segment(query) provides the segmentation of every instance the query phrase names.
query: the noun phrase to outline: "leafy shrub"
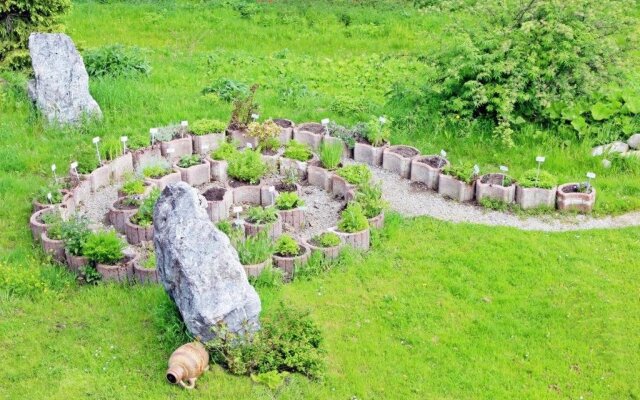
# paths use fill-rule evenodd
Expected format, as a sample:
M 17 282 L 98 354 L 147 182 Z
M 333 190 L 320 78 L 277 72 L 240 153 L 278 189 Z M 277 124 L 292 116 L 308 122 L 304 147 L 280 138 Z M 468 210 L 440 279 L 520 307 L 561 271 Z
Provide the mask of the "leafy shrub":
M 252 114 L 258 113 L 259 107 L 255 100 L 255 93 L 258 88 L 258 85 L 253 85 L 249 90 L 248 94 L 239 97 L 234 100 L 232 113 L 229 128 L 235 130 L 239 130 L 246 129 L 252 120 Z
M 473 167 L 465 163 L 460 164 L 451 164 L 447 165 L 442 169 L 442 173 L 453 177 L 468 184 L 472 183 L 478 177 L 474 172 Z
M 228 167 L 227 172 L 230 177 L 238 180 L 252 184 L 258 183 L 267 171 L 267 166 L 257 151 L 249 150 L 247 149 L 241 152 L 240 152 L 228 160 Z
M 362 206 L 364 214 L 367 218 L 373 218 L 381 214 L 388 204 L 382 199 L 382 188 L 380 183 L 374 184 L 367 183 L 360 186 L 356 194 L 356 202 Z
M 281 192 L 277 197 L 275 201 L 275 205 L 278 210 L 289 210 L 304 206 L 304 201 L 300 198 L 296 192 Z
M 227 220 L 222 220 L 215 224 L 217 228 L 228 236 L 231 236 L 231 234 L 233 227 L 231 221 Z
M 495 132 L 507 144 L 512 145 L 513 128 L 527 121 L 549 123 L 549 109 L 554 103 L 577 104 L 587 99 L 611 79 L 613 68 L 618 62 L 619 49 L 612 34 L 625 25 L 624 11 L 626 7 L 623 1 L 578 0 L 569 2 L 558 0 L 539 0 L 518 3 L 516 10 L 498 1 L 481 2 L 476 9 L 480 20 L 491 21 L 480 29 L 463 27 L 461 45 L 436 59 L 438 76 L 425 92 L 424 97 L 438 96 L 445 112 L 471 119 L 482 115 L 497 123 Z
M 120 262 L 124 257 L 123 251 L 124 247 L 124 244 L 122 240 L 115 231 L 100 231 L 88 235 L 84 244 L 83 249 L 84 255 L 94 262 L 103 264 L 114 265 Z
M 355 185 L 361 185 L 367 183 L 371 180 L 372 176 L 371 170 L 367 165 L 363 164 L 351 164 L 340 168 L 336 172 L 336 174 L 345 179 L 349 183 Z
M 249 265 L 261 263 L 269 259 L 273 253 L 273 247 L 272 242 L 265 231 L 263 231 L 254 236 L 249 236 L 244 239 L 237 239 L 233 240 L 233 244 L 237 251 L 241 264 L 245 265 Z
M 28 43 L 28 38 L 31 32 L 45 32 L 60 31 L 62 27 L 58 24 L 62 16 L 69 11 L 71 4 L 71 0 L 4 0 L 0 6 L 0 61 L 4 60 L 15 50 L 23 50 L 27 49 Z
M 287 234 L 282 234 L 277 240 L 275 246 L 275 253 L 280 256 L 287 257 L 293 257 L 298 255 L 300 251 L 300 247 L 296 241 L 291 236 Z
M 247 221 L 254 224 L 266 224 L 275 222 L 278 218 L 278 214 L 276 209 L 272 207 L 267 207 L 256 206 L 250 207 L 247 211 Z
M 60 185 L 53 184 L 46 186 L 39 189 L 34 196 L 34 200 L 42 204 L 58 204 L 62 202 L 63 198 L 63 194 Z M 49 200 L 48 196 L 49 192 L 51 195 L 51 200 Z
M 89 220 L 85 217 L 74 215 L 62 223 L 61 228 L 61 237 L 65 244 L 65 248 L 74 256 L 82 256 L 84 253 L 84 246 L 87 239 L 91 232 L 89 228 Z
M 201 155 L 197 154 L 194 154 L 190 155 L 186 155 L 181 157 L 178 163 L 178 166 L 182 168 L 187 168 L 198 165 L 202 164 L 202 159 Z
M 49 212 L 42 215 L 41 219 L 47 226 L 46 236 L 50 239 L 55 240 L 62 240 L 62 234 L 61 229 L 63 221 L 62 216 L 57 212 Z
M 281 130 L 280 127 L 271 120 L 268 120 L 262 123 L 257 122 L 253 122 L 249 123 L 247 130 L 247 134 L 252 137 L 257 138 L 260 142 L 265 141 L 269 139 L 276 138 L 279 136 Z
M 248 375 L 273 371 L 286 371 L 302 374 L 311 378 L 321 378 L 325 368 L 323 356 L 324 352 L 321 347 L 322 335 L 307 313 L 302 313 L 288 309 L 281 305 L 272 315 L 262 318 L 260 331 L 243 335 L 232 334 L 223 322 L 212 328 L 216 338 L 207 344 L 214 361 L 220 363 L 232 373 L 238 375 Z
M 255 288 L 262 289 L 276 289 L 282 286 L 283 282 L 283 274 L 282 270 L 278 268 L 274 268 L 270 265 L 267 265 L 260 273 L 257 277 L 249 277 L 249 281 Z
M 250 93 L 249 87 L 244 83 L 235 81 L 227 78 L 221 78 L 216 81 L 202 90 L 202 94 L 214 94 L 221 100 L 230 104 L 234 100 L 248 96 Z
M 343 145 L 340 143 L 334 142 L 330 144 L 323 142 L 321 145 L 319 153 L 319 157 L 323 167 L 329 170 L 335 170 L 341 162 L 343 150 Z
M 365 126 L 367 125 L 361 123 L 357 124 L 350 129 L 338 124 L 332 120 L 327 126 L 327 130 L 329 135 L 340 139 L 346 144 L 348 148 L 353 149 L 357 140 L 362 139 L 364 136 Z
M 158 188 L 154 188 L 151 192 L 148 197 L 143 200 L 138 210 L 131 218 L 131 222 L 140 226 L 147 227 L 152 225 L 153 221 L 153 214 L 155 205 L 161 193 Z
M 228 142 L 222 142 L 218 148 L 211 152 L 211 157 L 215 160 L 229 160 L 234 157 L 239 153 L 236 147 L 232 144 Z
M 88 174 L 97 169 L 100 165 L 95 152 L 90 149 L 88 151 L 84 151 L 79 154 L 77 159 L 78 165 L 77 170 L 79 174 Z
M 362 206 L 358 203 L 352 202 L 347 205 L 346 209 L 342 211 L 340 220 L 338 222 L 338 229 L 342 232 L 350 233 L 359 232 L 364 230 L 369 227 L 368 220 L 364 214 Z
M 195 121 L 191 124 L 189 128 L 191 133 L 198 136 L 215 133 L 220 133 L 226 131 L 227 124 L 221 121 L 213 119 L 201 119 Z
M 532 170 L 525 171 L 520 178 L 519 183 L 522 187 L 529 188 L 538 187 L 536 188 L 551 189 L 557 185 L 557 178 L 548 172 L 543 170 L 531 169 Z
M 284 157 L 300 161 L 307 161 L 312 158 L 312 152 L 309 146 L 295 140 L 291 140 L 286 145 L 284 153 Z
M 156 128 L 157 132 L 155 135 L 155 140 L 158 141 L 165 142 L 170 141 L 174 139 L 183 137 L 186 132 L 182 125 L 167 125 L 169 126 L 160 127 Z
M 280 147 L 280 143 L 279 139 L 275 137 L 271 137 L 264 140 L 260 142 L 259 147 L 259 151 L 274 151 Z
M 156 258 L 155 251 L 151 250 L 152 251 L 147 251 L 143 260 L 140 264 L 143 268 L 148 269 L 155 269 L 156 267 Z
M 364 137 L 371 145 L 376 146 L 380 146 L 389 142 L 390 134 L 389 121 L 383 123 L 377 118 L 372 118 L 367 122 L 363 132 Z
M 123 184 L 120 190 L 127 196 L 140 195 L 144 193 L 145 187 L 144 180 L 139 177 L 133 176 L 127 178 Z
M 165 160 L 157 160 L 152 162 L 151 162 L 143 167 L 142 171 L 142 175 L 147 178 L 159 179 L 160 178 L 167 175 L 172 172 L 172 170 L 169 165 Z
M 83 57 L 88 74 L 93 77 L 129 77 L 137 75 L 148 75 L 151 70 L 150 64 L 142 57 L 140 49 L 134 47 L 126 48 L 119 44 L 114 45 L 110 45 L 90 50 L 83 53 Z
M 341 242 L 340 237 L 336 233 L 332 232 L 325 232 L 321 234 L 313 237 L 311 240 L 314 245 L 325 248 L 338 246 Z
M 18 50 L 10 51 L 3 60 L 0 64 L 0 69 L 5 69 L 11 71 L 18 71 L 26 69 L 31 67 L 31 60 L 29 51 L 20 49 Z

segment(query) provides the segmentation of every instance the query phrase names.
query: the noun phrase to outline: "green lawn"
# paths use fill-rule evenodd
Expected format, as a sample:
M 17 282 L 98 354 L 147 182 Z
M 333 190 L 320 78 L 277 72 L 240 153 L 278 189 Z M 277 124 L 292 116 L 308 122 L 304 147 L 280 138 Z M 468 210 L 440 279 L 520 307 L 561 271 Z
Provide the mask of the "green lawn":
M 272 398 L 274 394 L 246 378 L 232 377 L 217 367 L 200 380 L 198 390 L 190 394 L 164 383 L 166 360 L 177 342 L 163 337 L 162 315 L 168 300 L 160 288 L 116 286 L 78 287 L 62 269 L 50 266 L 32 240 L 27 226 L 31 196 L 47 179 L 51 162 L 62 170 L 81 153 L 91 152 L 91 137 L 98 135 L 106 142 L 126 133 L 135 142 L 145 142 L 149 127 L 205 117 L 228 118 L 231 105 L 199 92 L 220 77 L 261 85 L 257 96 L 264 117 L 285 117 L 301 122 L 329 117 L 346 124 L 373 115 L 402 113 L 403 107 L 386 103 L 385 95 L 397 81 L 418 88 L 432 72 L 423 57 L 450 44 L 449 25 L 474 22 L 471 15 L 422 13 L 391 2 L 374 10 L 368 1 L 358 6 L 317 2 L 264 3 L 251 19 L 242 18 L 236 9 L 191 1 L 127 2 L 77 2 L 66 20 L 67 32 L 83 50 L 116 43 L 140 47 L 154 69 L 148 77 L 91 80 L 91 90 L 105 113 L 104 123 L 75 130 L 45 128 L 19 87 L 26 79 L 16 74 L 0 74 L 9 84 L 0 84 L 0 340 L 0 398 Z M 428 219 L 403 220 L 395 216 L 366 259 L 354 258 L 339 270 L 307 282 L 296 282 L 277 291 L 261 292 L 267 314 L 280 301 L 299 309 L 308 309 L 324 333 L 328 369 L 325 381 L 315 383 L 297 376 L 276 396 L 280 398 L 358 399 L 381 398 L 637 398 L 640 394 L 637 372 L 640 367 L 640 305 L 638 298 L 640 229 L 549 234 L 440 222 Z M 620 162 L 608 171 L 587 154 L 592 143 L 560 143 L 545 132 L 510 150 L 478 131 L 454 132 L 436 127 L 409 124 L 395 127 L 393 142 L 411 143 L 427 153 L 446 148 L 452 160 L 478 162 L 484 171 L 505 163 L 516 175 L 533 165 L 535 155 L 547 155 L 546 168 L 564 180 L 580 180 L 589 169 L 597 172 L 598 213 L 618 213 L 640 209 L 640 165 Z

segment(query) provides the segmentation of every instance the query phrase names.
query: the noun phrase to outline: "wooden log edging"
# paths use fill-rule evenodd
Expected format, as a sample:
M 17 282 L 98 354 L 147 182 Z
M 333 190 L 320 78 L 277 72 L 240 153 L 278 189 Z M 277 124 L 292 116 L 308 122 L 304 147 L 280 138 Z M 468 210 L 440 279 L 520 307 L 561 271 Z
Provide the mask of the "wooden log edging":
M 299 243 L 299 247 L 302 251 L 302 254 L 292 257 L 282 256 L 275 254 L 272 256 L 273 262 L 274 267 L 279 269 L 283 271 L 285 283 L 291 281 L 295 276 L 295 271 L 296 267 L 306 264 L 311 253 L 309 248 L 305 244 Z

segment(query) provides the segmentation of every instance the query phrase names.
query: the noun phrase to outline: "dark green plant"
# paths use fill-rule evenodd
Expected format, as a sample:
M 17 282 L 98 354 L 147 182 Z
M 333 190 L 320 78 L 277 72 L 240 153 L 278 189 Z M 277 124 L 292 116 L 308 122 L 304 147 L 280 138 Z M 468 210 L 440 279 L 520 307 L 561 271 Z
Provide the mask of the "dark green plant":
M 88 74 L 92 77 L 130 77 L 138 75 L 147 75 L 151 72 L 151 67 L 141 54 L 141 50 L 134 47 L 127 48 L 119 44 L 115 44 L 93 49 L 83 52 L 83 58 Z
M 242 240 L 242 238 L 234 238 L 233 244 L 237 251 L 241 264 L 246 265 L 251 265 L 261 263 L 269 259 L 273 253 L 274 249 L 272 244 L 272 240 L 268 237 L 267 232 L 263 231 L 254 236 L 249 236 Z
M 363 133 L 364 137 L 371 145 L 376 146 L 381 146 L 389 141 L 391 132 L 389 126 L 389 121 L 382 123 L 379 118 L 373 118 L 368 121 L 364 127 Z
M 199 136 L 216 133 L 224 133 L 226 129 L 227 125 L 226 123 L 218 120 L 212 119 L 201 119 L 193 122 L 189 127 L 190 132 L 194 135 Z
M 215 224 L 217 228 L 228 236 L 231 236 L 231 234 L 233 227 L 231 221 L 227 220 L 222 220 Z
M 89 234 L 84 244 L 83 249 L 84 255 L 94 262 L 103 264 L 114 265 L 120 262 L 124 257 L 123 249 L 125 245 L 122 240 L 115 231 L 101 231 Z
M 182 168 L 187 168 L 198 165 L 202 164 L 202 156 L 198 154 L 193 154 L 191 155 L 186 155 L 181 157 L 178 163 L 178 166 Z
M 131 218 L 131 222 L 137 225 L 145 227 L 151 226 L 153 222 L 153 214 L 155 205 L 161 193 L 158 188 L 154 188 L 151 192 L 148 197 L 143 200 L 138 210 Z
M 63 198 L 62 187 L 57 184 L 51 184 L 41 188 L 35 193 L 34 200 L 42 204 L 58 204 L 62 202 Z M 49 192 L 51 195 L 51 200 L 49 200 L 48 196 Z
M 249 87 L 244 83 L 235 81 L 227 78 L 221 78 L 201 90 L 203 94 L 213 94 L 223 101 L 229 103 L 237 99 L 247 97 L 250 93 Z
M 267 265 L 260 273 L 257 277 L 249 277 L 249 281 L 251 285 L 258 289 L 277 289 L 282 286 L 284 276 L 282 270 L 278 268 L 274 268 L 270 265 Z
M 81 273 L 84 280 L 87 284 L 96 284 L 102 279 L 102 275 L 98 272 L 95 266 L 90 265 L 86 265 L 86 266 L 80 268 Z
M 61 215 L 57 212 L 49 212 L 44 214 L 41 218 L 42 222 L 47 225 L 46 235 L 49 239 L 56 240 L 62 240 L 62 229 L 63 220 Z
M 142 175 L 147 178 L 159 179 L 160 178 L 167 175 L 173 171 L 169 166 L 167 162 L 163 160 L 157 160 L 157 161 L 150 163 L 142 168 Z
M 362 206 L 364 214 L 368 218 L 373 218 L 381 214 L 387 206 L 387 202 L 382 199 L 382 187 L 380 183 L 373 184 L 367 183 L 360 186 L 356 194 L 356 202 Z
M 98 159 L 97 159 L 95 151 L 91 151 L 91 149 L 81 152 L 75 160 L 78 164 L 77 170 L 79 174 L 89 174 L 100 166 Z
M 520 186 L 527 188 L 536 188 L 551 189 L 557 185 L 557 178 L 553 175 L 543 170 L 531 169 L 523 173 L 519 181 Z
M 321 247 L 326 248 L 338 246 L 341 242 L 340 237 L 336 233 L 332 232 L 325 232 L 321 234 L 316 236 L 311 239 L 312 244 Z
M 293 237 L 287 234 L 282 234 L 277 240 L 275 246 L 275 254 L 285 257 L 292 257 L 297 256 L 300 252 L 300 247 Z
M 236 147 L 232 144 L 228 142 L 222 142 L 219 147 L 211 152 L 211 157 L 215 160 L 229 160 L 236 156 L 239 153 Z
M 120 190 L 123 193 L 127 196 L 142 195 L 145 191 L 145 186 L 144 181 L 141 177 L 133 176 L 129 176 L 125 181 L 122 186 Z
M 254 84 L 249 90 L 248 94 L 235 99 L 233 103 L 233 108 L 229 125 L 229 128 L 233 130 L 242 130 L 247 128 L 252 119 L 252 115 L 258 113 L 259 107 L 255 100 L 255 93 L 259 86 Z
M 300 198 L 296 192 L 281 192 L 276 198 L 275 203 L 275 207 L 279 210 L 289 210 L 304 206 L 304 201 Z
M 459 180 L 468 184 L 472 183 L 473 181 L 477 179 L 477 175 L 474 172 L 474 168 L 470 165 L 465 163 L 457 164 L 451 164 L 447 165 L 442 169 L 442 173 L 453 177 Z
M 256 206 L 250 207 L 247 211 L 247 215 L 246 220 L 253 224 L 267 224 L 275 222 L 278 218 L 277 210 L 273 207 L 267 207 Z
M 252 184 L 258 183 L 268 170 L 267 166 L 257 151 L 247 149 L 241 152 L 240 152 L 228 160 L 228 166 L 227 170 L 228 176 L 234 179 Z
M 206 344 L 211 353 L 213 361 L 221 364 L 233 374 L 240 375 L 249 375 L 274 371 L 287 371 L 293 373 L 299 373 L 310 378 L 322 378 L 325 368 L 323 356 L 324 352 L 321 347 L 322 339 L 321 332 L 313 322 L 308 313 L 296 312 L 281 305 L 270 315 L 265 315 L 261 321 L 261 329 L 255 332 L 242 335 L 232 333 L 223 322 L 212 328 L 216 338 Z
M 321 162 L 323 167 L 329 170 L 333 170 L 337 168 L 341 162 L 342 158 L 343 150 L 343 144 L 341 143 L 334 142 L 330 144 L 323 142 L 320 147 L 319 156 Z
M 299 142 L 295 140 L 291 140 L 286 145 L 284 153 L 284 157 L 300 161 L 307 161 L 312 158 L 312 152 L 309 146 L 305 144 Z
M 359 203 L 352 202 L 347 205 L 347 207 L 342 211 L 340 220 L 338 222 L 338 230 L 342 232 L 353 233 L 362 231 L 368 228 L 369 224 L 362 207 Z
M 65 248 L 74 256 L 82 256 L 84 252 L 84 245 L 91 232 L 89 228 L 89 220 L 85 217 L 74 215 L 62 223 L 61 228 L 61 236 L 65 244 Z
M 370 169 L 367 165 L 363 164 L 351 164 L 340 168 L 336 172 L 336 174 L 345 179 L 349 183 L 355 185 L 361 185 L 369 182 L 372 177 L 372 173 Z
M 33 32 L 53 32 L 62 30 L 63 27 L 59 24 L 61 17 L 69 11 L 71 6 L 71 0 L 4 0 L 0 5 L 0 63 L 14 50 L 27 50 L 29 35 Z

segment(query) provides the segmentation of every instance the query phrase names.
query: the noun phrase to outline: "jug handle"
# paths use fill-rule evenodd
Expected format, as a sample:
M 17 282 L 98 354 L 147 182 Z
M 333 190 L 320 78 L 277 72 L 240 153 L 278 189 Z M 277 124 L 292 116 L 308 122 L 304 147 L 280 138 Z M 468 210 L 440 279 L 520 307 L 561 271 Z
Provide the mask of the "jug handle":
M 193 389 L 195 386 L 196 379 L 192 378 L 191 377 L 188 381 L 187 380 L 188 384 L 185 384 L 183 380 L 179 382 L 180 386 L 181 386 L 186 389 Z

